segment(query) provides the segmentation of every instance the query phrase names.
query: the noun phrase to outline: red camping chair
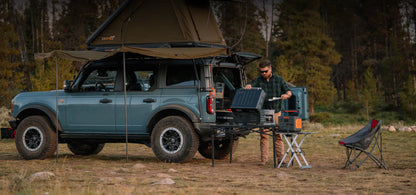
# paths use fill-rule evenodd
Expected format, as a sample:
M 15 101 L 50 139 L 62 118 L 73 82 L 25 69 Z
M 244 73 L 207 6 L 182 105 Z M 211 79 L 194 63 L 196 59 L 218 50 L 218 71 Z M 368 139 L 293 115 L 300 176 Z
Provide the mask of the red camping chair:
M 353 171 L 360 167 L 365 161 L 369 157 L 381 168 L 387 169 L 382 153 L 382 140 L 381 127 L 382 121 L 378 121 L 373 118 L 367 125 L 360 130 L 354 134 L 346 138 L 339 141 L 339 144 L 346 147 L 347 160 L 345 164 L 344 168 L 349 167 L 351 171 Z M 378 158 L 372 154 L 373 150 L 377 147 L 381 158 Z M 368 155 L 364 158 L 359 158 L 362 153 Z M 373 142 L 371 149 L 367 150 L 371 144 Z

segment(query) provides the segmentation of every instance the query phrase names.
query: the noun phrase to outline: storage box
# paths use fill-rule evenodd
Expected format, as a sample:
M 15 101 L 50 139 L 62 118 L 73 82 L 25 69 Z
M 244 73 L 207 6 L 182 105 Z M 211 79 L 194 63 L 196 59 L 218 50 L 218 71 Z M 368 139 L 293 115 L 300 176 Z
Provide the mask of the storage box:
M 274 115 L 275 111 L 273 110 L 266 109 L 262 109 L 260 112 L 260 123 L 264 125 L 275 125 Z
M 218 98 L 222 98 L 220 99 L 224 98 L 224 83 L 220 83 L 218 82 L 216 83 L 215 84 L 215 93 L 216 91 L 215 97 Z
M 244 110 L 236 109 L 238 110 L 233 110 L 234 121 L 235 123 L 252 124 L 259 124 L 260 122 L 260 112 L 256 110 Z
M 265 92 L 259 88 L 249 90 L 245 89 L 238 89 L 235 94 L 231 105 L 231 109 L 233 113 L 234 117 L 234 122 L 236 123 L 253 124 L 257 124 L 261 123 L 261 110 L 265 97 Z
M 243 109 L 255 110 L 260 111 L 263 105 L 265 97 L 265 93 L 261 88 L 258 88 L 249 90 L 245 89 L 238 89 L 235 94 L 231 105 L 231 109 Z
M 1 139 L 10 139 L 12 138 L 13 130 L 14 129 L 8 128 L 1 128 Z
M 308 107 L 308 92 L 307 87 L 290 87 L 292 94 L 291 98 L 282 101 L 282 112 L 284 115 L 284 111 L 289 110 L 297 110 L 298 112 L 298 116 L 303 120 L 308 120 L 309 116 Z M 293 113 L 292 113 L 290 114 L 295 114 Z
M 279 120 L 278 127 L 278 131 L 283 132 L 300 132 L 302 128 L 302 119 L 296 116 L 280 116 L 278 120 Z

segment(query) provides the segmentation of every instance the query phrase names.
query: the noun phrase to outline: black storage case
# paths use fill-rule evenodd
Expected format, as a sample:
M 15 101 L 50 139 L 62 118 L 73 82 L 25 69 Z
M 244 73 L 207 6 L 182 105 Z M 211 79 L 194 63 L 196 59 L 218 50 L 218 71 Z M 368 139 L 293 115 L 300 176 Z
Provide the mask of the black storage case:
M 302 127 L 302 119 L 297 116 L 281 116 L 277 119 L 279 120 L 278 127 L 278 131 L 283 132 L 300 132 Z
M 231 109 L 233 113 L 234 117 L 234 122 L 238 123 L 253 124 L 251 123 L 257 124 L 261 123 L 261 114 L 260 112 L 262 108 L 265 98 L 265 92 L 260 88 L 254 88 L 249 90 L 245 89 L 238 89 L 235 94 L 231 105 Z
M 1 128 L 1 139 L 10 139 L 12 138 L 13 130 L 9 128 Z

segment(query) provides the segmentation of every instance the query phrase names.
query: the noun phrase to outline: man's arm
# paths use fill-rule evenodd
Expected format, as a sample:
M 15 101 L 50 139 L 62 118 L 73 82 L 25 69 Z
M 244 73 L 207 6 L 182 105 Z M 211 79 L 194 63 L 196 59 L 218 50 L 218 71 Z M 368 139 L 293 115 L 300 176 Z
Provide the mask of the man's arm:
M 280 81 L 281 91 L 284 91 L 285 93 L 281 95 L 282 100 L 284 100 L 289 98 L 293 95 L 292 94 L 289 87 L 288 87 L 287 83 L 284 79 L 280 77 L 281 78 Z

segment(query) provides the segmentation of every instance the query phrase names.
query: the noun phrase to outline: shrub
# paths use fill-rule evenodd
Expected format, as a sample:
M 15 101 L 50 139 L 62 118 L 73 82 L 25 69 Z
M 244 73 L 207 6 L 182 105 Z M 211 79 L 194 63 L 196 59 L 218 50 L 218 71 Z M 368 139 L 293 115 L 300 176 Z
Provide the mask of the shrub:
M 309 117 L 311 123 L 321 123 L 326 121 L 327 120 L 331 119 L 331 114 L 327 112 L 318 112 L 320 113 L 315 113 L 315 114 Z
M 2 128 L 9 127 L 9 125 L 8 121 L 12 119 L 12 118 L 10 114 L 10 110 L 5 107 L 0 107 L 0 127 Z

